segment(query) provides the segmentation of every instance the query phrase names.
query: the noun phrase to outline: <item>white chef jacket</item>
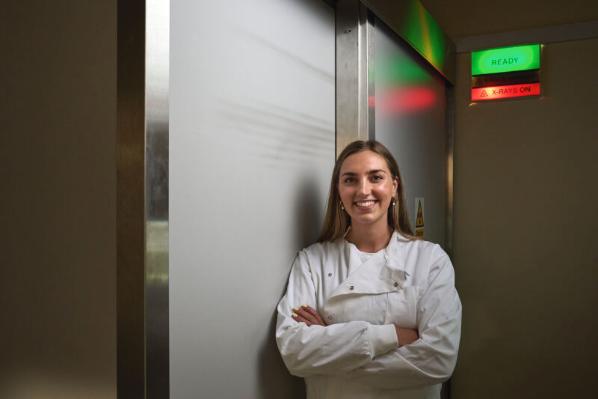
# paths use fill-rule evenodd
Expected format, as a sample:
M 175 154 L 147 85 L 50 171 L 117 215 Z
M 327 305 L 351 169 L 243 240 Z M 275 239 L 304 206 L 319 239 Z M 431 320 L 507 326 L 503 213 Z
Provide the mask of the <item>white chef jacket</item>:
M 341 238 L 334 242 L 316 243 L 299 252 L 292 266 L 286 293 L 278 305 L 276 339 L 282 357 L 291 374 L 305 378 L 308 399 L 366 399 L 370 398 L 417 399 L 440 398 L 441 383 L 450 377 L 455 366 L 460 337 L 461 315 L 461 302 L 454 286 L 454 272 L 449 257 L 438 245 L 421 240 L 410 240 L 394 231 L 387 248 L 372 255 L 359 251 L 355 245 Z M 308 326 L 292 319 L 292 308 L 310 304 L 327 321 L 327 326 Z M 406 328 L 416 328 L 420 334 L 417 341 L 399 348 L 394 323 Z

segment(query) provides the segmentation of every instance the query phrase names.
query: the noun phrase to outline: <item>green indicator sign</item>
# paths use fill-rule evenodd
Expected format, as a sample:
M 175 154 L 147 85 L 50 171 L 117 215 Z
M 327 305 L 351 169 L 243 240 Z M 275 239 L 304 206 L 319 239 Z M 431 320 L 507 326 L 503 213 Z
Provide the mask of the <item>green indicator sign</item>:
M 499 73 L 529 70 L 540 68 L 540 44 L 533 44 L 531 45 L 524 45 L 491 49 L 472 52 L 471 63 L 472 71 L 472 75 L 494 74 Z

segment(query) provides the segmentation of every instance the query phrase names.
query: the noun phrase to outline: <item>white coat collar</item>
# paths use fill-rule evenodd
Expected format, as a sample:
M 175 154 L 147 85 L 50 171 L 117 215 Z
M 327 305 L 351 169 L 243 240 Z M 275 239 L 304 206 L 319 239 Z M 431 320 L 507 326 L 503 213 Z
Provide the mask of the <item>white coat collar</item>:
M 409 275 L 405 270 L 404 263 L 404 256 L 402 256 L 402 248 L 404 243 L 410 240 L 395 231 L 392 235 L 388 245 L 385 249 L 375 254 L 363 263 L 359 251 L 355 245 L 343 239 L 342 242 L 342 251 L 349 260 L 351 273 L 348 275 L 347 279 L 336 288 L 328 299 L 329 301 L 338 296 L 357 294 L 377 294 L 387 292 L 395 291 L 402 288 Z

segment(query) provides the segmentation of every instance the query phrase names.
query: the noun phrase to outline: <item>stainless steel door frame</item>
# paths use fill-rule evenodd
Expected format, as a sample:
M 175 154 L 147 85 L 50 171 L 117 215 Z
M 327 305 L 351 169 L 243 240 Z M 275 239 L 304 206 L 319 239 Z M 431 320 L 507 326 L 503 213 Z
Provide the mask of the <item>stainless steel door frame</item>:
M 335 15 L 336 43 L 336 151 L 337 157 L 346 145 L 355 140 L 364 140 L 373 139 L 374 129 L 374 116 L 368 105 L 368 99 L 373 93 L 373 82 L 369 79 L 368 74 L 373 62 L 373 17 L 364 4 L 357 0 L 347 1 L 344 0 L 337 2 Z
M 117 395 L 121 398 L 169 398 L 168 251 L 168 113 L 169 51 L 169 0 L 134 0 L 130 1 L 118 1 L 117 106 L 117 295 Z

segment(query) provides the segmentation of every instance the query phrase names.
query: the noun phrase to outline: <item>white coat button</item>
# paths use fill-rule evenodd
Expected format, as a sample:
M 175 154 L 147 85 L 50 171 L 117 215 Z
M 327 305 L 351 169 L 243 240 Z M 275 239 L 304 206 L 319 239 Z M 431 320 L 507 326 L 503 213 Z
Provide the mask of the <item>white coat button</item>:
M 332 273 L 328 273 L 328 276 L 331 277 L 332 275 Z
M 394 287 L 398 287 L 399 285 L 399 283 L 398 282 L 394 282 Z
M 349 287 L 350 290 L 354 290 L 354 286 L 352 285 L 350 286 Z

